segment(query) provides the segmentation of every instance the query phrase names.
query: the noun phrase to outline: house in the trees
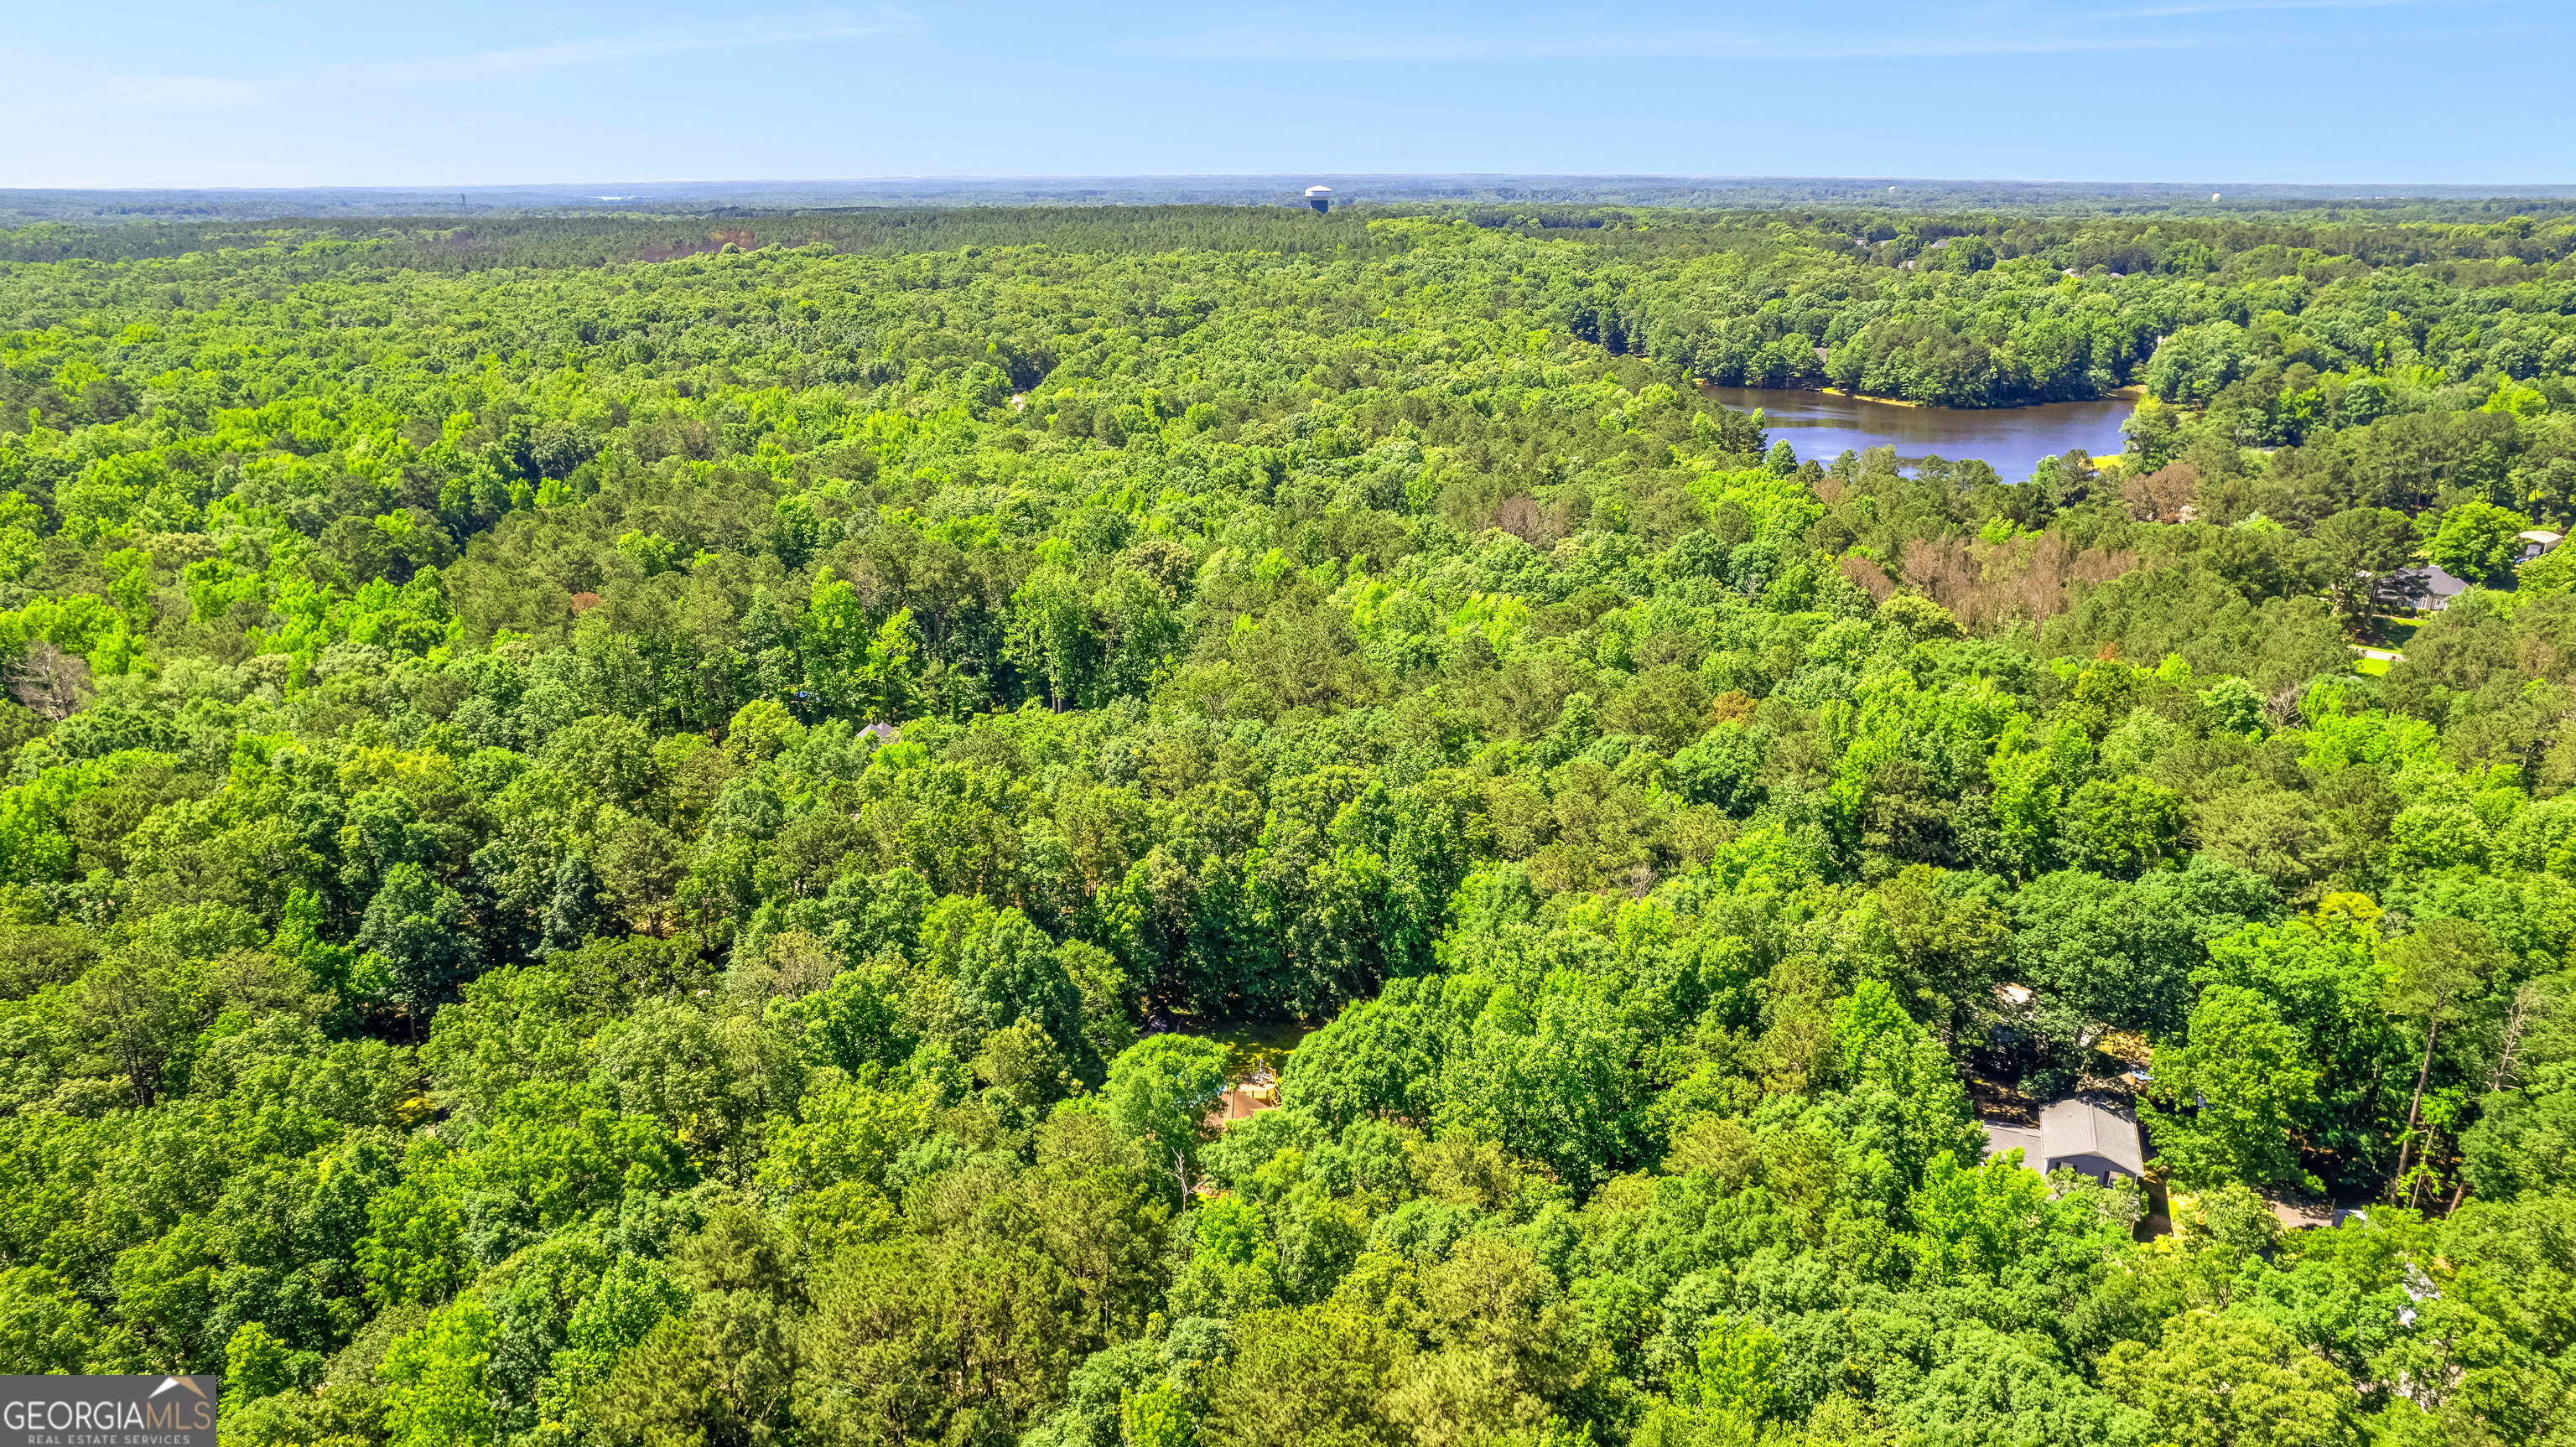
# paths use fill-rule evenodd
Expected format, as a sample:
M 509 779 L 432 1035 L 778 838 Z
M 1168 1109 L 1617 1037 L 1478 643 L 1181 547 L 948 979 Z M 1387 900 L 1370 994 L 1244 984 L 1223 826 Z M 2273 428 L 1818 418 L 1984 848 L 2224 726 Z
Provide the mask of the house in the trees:
M 2458 578 L 2437 566 L 2426 565 L 2400 570 L 2387 576 L 2395 586 L 2393 590 L 2403 602 L 2399 606 L 2409 606 L 2428 612 L 2442 610 L 2472 586 L 2470 582 Z
M 1989 1141 L 1989 1155 L 1998 1157 L 2015 1147 L 2024 1151 L 2024 1165 L 2042 1174 L 2068 1168 L 2108 1186 L 2117 1178 L 2140 1180 L 2144 1172 L 2143 1141 L 2132 1109 L 2085 1097 L 2069 1097 L 2043 1107 L 2037 1127 L 1990 1121 L 1983 1122 Z

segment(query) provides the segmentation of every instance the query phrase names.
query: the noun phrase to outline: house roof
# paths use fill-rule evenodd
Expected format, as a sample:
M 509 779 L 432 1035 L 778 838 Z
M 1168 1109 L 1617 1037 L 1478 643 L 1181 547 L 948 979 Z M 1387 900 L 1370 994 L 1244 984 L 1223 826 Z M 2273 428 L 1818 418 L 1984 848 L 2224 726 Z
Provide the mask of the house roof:
M 2053 1102 L 2041 1112 L 2042 1163 L 2083 1155 L 2097 1156 L 2135 1174 L 2143 1174 L 2144 1156 L 2136 1120 L 2096 1103 L 2078 1097 Z
M 2043 1133 L 2037 1129 L 1990 1120 L 1980 1122 L 1989 1140 L 1988 1159 L 1998 1159 L 2011 1150 L 2018 1148 L 2024 1152 L 2024 1164 L 2035 1171 L 2045 1171 Z
M 2553 545 L 2563 540 L 2563 534 L 2543 529 L 2527 529 L 2518 533 L 2517 537 L 2523 540 L 2541 543 L 2545 545 Z
M 2422 578 L 2425 582 L 2428 595 L 2439 598 L 2455 597 L 2467 591 L 2471 584 L 2454 576 L 2437 566 L 2426 566 L 2401 570 L 2393 576 Z

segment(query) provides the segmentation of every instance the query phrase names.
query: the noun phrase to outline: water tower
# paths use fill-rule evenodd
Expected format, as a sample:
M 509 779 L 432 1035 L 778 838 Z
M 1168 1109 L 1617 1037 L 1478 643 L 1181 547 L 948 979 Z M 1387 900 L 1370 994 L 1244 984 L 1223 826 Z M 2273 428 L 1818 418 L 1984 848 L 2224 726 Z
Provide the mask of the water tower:
M 1319 214 L 1328 213 L 1332 196 L 1332 189 L 1328 186 L 1319 185 L 1308 187 L 1304 193 L 1309 206 Z

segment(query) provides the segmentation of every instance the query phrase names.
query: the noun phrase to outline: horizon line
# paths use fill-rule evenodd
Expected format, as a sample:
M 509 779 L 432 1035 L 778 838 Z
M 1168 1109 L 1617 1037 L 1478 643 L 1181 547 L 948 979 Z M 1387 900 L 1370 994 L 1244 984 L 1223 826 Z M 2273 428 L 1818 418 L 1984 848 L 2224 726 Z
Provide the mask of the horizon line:
M 34 193 L 129 194 L 206 193 L 260 195 L 300 192 L 459 193 L 536 190 L 584 191 L 605 187 L 716 189 L 720 188 L 1108 182 L 1178 183 L 1187 182 L 1283 183 L 1318 177 L 1375 182 L 1637 182 L 1683 184 L 1883 184 L 1961 188 L 1993 186 L 2219 188 L 2230 186 L 2304 190 L 2379 187 L 2457 191 L 2576 190 L 2576 181 L 2444 181 L 2373 179 L 2302 181 L 2250 179 L 2157 179 L 1756 174 L 1597 171 L 1319 171 L 1183 172 L 931 173 L 828 177 L 751 177 L 672 180 L 553 180 L 416 183 L 331 182 L 264 186 L 163 184 L 153 185 L 0 185 L 0 195 Z

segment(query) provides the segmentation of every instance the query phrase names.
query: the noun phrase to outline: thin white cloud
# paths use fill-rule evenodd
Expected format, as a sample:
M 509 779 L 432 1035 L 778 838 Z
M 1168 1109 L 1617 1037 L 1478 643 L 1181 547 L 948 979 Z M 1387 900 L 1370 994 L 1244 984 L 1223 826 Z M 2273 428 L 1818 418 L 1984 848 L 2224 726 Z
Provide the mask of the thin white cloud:
M 2497 3 L 2511 4 L 2513 0 L 2176 0 L 2170 3 L 2100 13 L 2089 18 L 2109 20 L 2198 17 L 2285 11 L 2423 9 L 2433 10 L 2486 8 Z
M 1739 26 L 1641 26 L 1595 12 L 1571 11 L 1530 18 L 1485 17 L 1406 28 L 1292 22 L 1239 24 L 1183 35 L 1141 38 L 1119 47 L 1131 52 L 1183 59 L 1303 62 L 1458 62 L 1579 59 L 1838 60 L 2032 55 L 2177 49 L 2219 43 L 2223 37 L 2170 27 L 2140 28 L 2138 20 L 2179 20 L 2286 11 L 2474 8 L 2501 0 L 2151 0 L 2145 7 L 2087 12 L 2006 3 L 1941 14 L 1920 25 L 1781 25 L 1766 15 Z
M 91 87 L 84 98 L 94 104 L 131 111 L 162 113 L 217 112 L 247 109 L 264 103 L 268 95 L 262 86 L 252 82 L 224 78 L 167 76 L 159 77 L 113 77 Z
M 456 56 L 379 63 L 359 68 L 371 79 L 394 84 L 472 84 L 555 69 L 736 49 L 845 40 L 918 29 L 921 22 L 911 14 L 887 6 L 865 20 L 835 17 L 795 21 L 753 20 L 722 27 L 656 29 L 626 35 L 578 38 L 540 45 L 492 50 Z
M 2132 33 L 2094 35 L 2009 33 L 1983 29 L 1915 33 L 1823 34 L 1703 30 L 1574 30 L 1547 34 L 1335 31 L 1306 28 L 1229 27 L 1193 35 L 1140 41 L 1124 47 L 1136 52 L 1180 59 L 1333 62 L 1452 62 L 1640 58 L 1703 59 L 1850 59 L 2041 54 L 2159 49 L 2197 43 L 2187 37 Z

